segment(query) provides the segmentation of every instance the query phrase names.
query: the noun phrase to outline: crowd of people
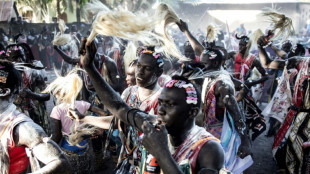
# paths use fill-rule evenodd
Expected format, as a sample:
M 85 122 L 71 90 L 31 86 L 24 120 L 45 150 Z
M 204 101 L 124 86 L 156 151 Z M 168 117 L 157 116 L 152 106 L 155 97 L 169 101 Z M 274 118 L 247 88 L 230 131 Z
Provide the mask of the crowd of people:
M 18 33 L 14 36 L 7 35 L 4 29 L 0 29 L 0 150 L 0 173 L 22 173 L 26 172 L 41 173 L 93 173 L 101 170 L 107 160 L 113 161 L 115 174 L 204 173 L 244 173 L 253 163 L 251 145 L 258 136 L 274 136 L 274 143 L 270 150 L 277 165 L 277 173 L 303 174 L 310 173 L 310 62 L 306 36 L 298 39 L 293 35 L 286 40 L 272 40 L 276 30 L 268 30 L 264 33 L 246 31 L 244 24 L 231 33 L 223 31 L 216 32 L 216 27 L 209 25 L 206 31 L 193 34 L 188 27 L 192 24 L 178 19 L 175 23 L 179 28 L 166 33 L 171 37 L 176 48 L 183 54 L 179 57 L 166 48 L 168 42 L 156 35 L 155 37 L 162 39 L 157 46 L 140 38 L 139 33 L 149 28 L 133 29 L 129 20 L 127 25 L 120 23 L 117 34 L 104 35 L 100 32 L 91 40 L 96 25 L 85 34 L 81 34 L 77 26 L 73 25 L 62 33 L 61 26 L 53 32 L 46 26 L 39 35 L 32 29 L 27 33 Z M 57 79 L 49 85 L 46 84 L 47 76 L 45 70 L 54 70 L 57 74 Z M 77 91 L 78 95 L 71 104 L 62 99 L 69 93 Z M 55 106 L 49 116 L 45 103 L 53 97 Z M 56 41 L 57 36 L 69 36 L 68 42 L 61 44 Z M 134 37 L 128 37 L 125 33 L 127 28 Z M 51 90 L 51 85 L 63 86 Z M 150 30 L 149 35 L 153 36 L 154 31 Z

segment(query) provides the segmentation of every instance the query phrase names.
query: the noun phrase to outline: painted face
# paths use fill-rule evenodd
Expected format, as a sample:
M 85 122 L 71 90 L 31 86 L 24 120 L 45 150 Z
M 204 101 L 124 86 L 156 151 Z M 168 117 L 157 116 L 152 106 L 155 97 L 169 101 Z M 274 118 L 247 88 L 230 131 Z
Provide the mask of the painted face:
M 165 124 L 166 127 L 169 133 L 169 130 L 176 130 L 179 128 L 183 128 L 184 126 L 189 120 L 188 118 L 189 110 L 191 106 L 186 103 L 186 93 L 184 89 L 182 88 L 177 88 L 171 87 L 173 88 L 163 88 L 161 94 L 158 99 L 158 122 L 161 124 Z
M 140 87 L 147 87 L 154 84 L 155 82 L 156 84 L 159 76 L 155 73 L 158 71 L 156 60 L 152 55 L 145 54 L 142 54 L 138 59 L 138 60 L 135 72 L 136 82 L 136 84 Z
M 243 41 L 240 41 L 239 44 L 239 51 L 242 55 L 243 54 L 246 52 L 247 47 L 247 43 Z
M 137 66 L 131 66 L 127 69 L 126 73 L 127 77 L 126 75 L 126 82 L 128 86 L 132 86 L 136 85 L 135 71 L 136 67 Z

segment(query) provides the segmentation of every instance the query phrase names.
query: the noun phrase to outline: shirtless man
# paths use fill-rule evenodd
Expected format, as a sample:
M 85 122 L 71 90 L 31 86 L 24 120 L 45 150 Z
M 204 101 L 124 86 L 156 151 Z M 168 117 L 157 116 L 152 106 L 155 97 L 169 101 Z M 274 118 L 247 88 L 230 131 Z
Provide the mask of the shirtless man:
M 143 144 L 150 153 L 155 156 L 160 167 L 164 173 L 181 173 L 190 171 L 182 171 L 178 165 L 186 158 L 182 155 L 188 154 L 189 158 L 189 162 L 185 163 L 190 168 L 192 173 L 218 173 L 223 166 L 224 162 L 224 154 L 218 141 L 210 134 L 201 128 L 197 127 L 194 123 L 195 117 L 198 113 L 200 104 L 199 99 L 199 92 L 192 84 L 187 81 L 176 78 L 168 82 L 159 97 L 158 114 L 158 120 L 159 124 L 155 127 L 149 120 L 153 117 L 139 110 L 129 107 L 113 90 L 104 80 L 96 70 L 93 61 L 94 54 L 91 53 L 92 44 L 88 47 L 86 56 L 82 59 L 82 63 L 90 78 L 94 80 L 94 86 L 98 93 L 100 99 L 108 98 L 111 100 L 103 100 L 104 103 L 114 115 L 126 123 L 144 133 Z M 146 73 L 150 67 L 146 67 L 141 62 L 139 67 L 139 63 L 137 68 L 144 68 Z M 143 82 L 140 76 L 136 82 Z M 169 151 L 168 142 L 170 143 L 172 152 Z M 149 162 L 155 162 L 155 159 L 150 159 Z M 203 143 L 197 144 L 198 140 Z M 208 158 L 212 156 L 215 158 Z
M 16 110 L 16 106 L 13 103 L 19 91 L 21 83 L 21 74 L 14 68 L 13 64 L 7 61 L 0 60 L 0 104 L 1 102 L 0 111 L 0 116 L 1 144 L 0 173 L 22 173 L 26 172 L 29 162 L 29 160 L 26 154 L 25 147 L 29 148 L 31 153 L 30 155 L 33 156 L 32 160 L 37 159 L 46 166 L 31 172 L 36 173 L 70 173 L 71 171 L 69 163 L 55 142 L 49 139 L 41 127 L 35 123 L 28 117 Z M 31 166 L 35 168 L 39 166 Z

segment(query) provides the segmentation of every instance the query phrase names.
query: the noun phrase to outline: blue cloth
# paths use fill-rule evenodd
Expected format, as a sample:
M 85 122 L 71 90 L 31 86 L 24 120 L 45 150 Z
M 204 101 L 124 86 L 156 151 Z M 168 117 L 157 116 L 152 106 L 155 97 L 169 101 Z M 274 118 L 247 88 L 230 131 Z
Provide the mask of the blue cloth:
M 238 147 L 240 146 L 241 142 L 240 138 L 237 131 L 235 130 L 233 121 L 231 116 L 227 111 L 227 117 L 225 113 L 222 131 L 221 138 L 220 137 L 221 144 L 224 150 L 225 156 L 225 167 L 230 171 L 235 174 L 239 174 L 241 173 L 253 164 L 253 161 L 250 155 L 247 156 L 243 159 L 237 156 Z
M 62 148 L 68 151 L 76 153 L 79 155 L 81 155 L 86 151 L 88 144 L 88 140 L 86 139 L 80 142 L 79 145 L 80 146 L 82 147 L 74 146 L 70 145 L 66 139 L 64 137 L 61 142 L 61 148 Z

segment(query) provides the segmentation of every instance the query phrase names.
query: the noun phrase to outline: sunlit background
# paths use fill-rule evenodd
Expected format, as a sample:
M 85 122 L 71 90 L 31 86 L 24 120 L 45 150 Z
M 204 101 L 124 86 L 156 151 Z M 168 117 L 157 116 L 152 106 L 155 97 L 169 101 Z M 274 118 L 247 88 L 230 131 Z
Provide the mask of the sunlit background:
M 234 0 L 101 0 L 101 2 L 105 4 L 110 8 L 124 8 L 134 12 L 141 11 L 151 13 L 159 2 L 163 2 L 169 4 L 183 20 L 190 22 L 192 30 L 204 29 L 208 23 L 214 23 L 224 28 L 228 26 L 233 29 L 237 27 L 242 23 L 249 30 L 254 30 L 258 28 L 265 28 L 269 25 L 261 18 L 260 14 L 263 8 L 268 7 L 276 8 L 293 19 L 295 30 L 296 28 L 297 33 L 308 23 L 310 23 L 310 0 Z M 12 18 L 17 17 L 17 15 L 22 16 L 23 20 L 34 23 L 51 23 L 54 16 L 63 19 L 66 23 L 79 22 L 91 23 L 93 16 L 84 16 L 83 8 L 89 0 L 15 0 L 17 1 L 0 0 L 0 21 L 8 21 Z

